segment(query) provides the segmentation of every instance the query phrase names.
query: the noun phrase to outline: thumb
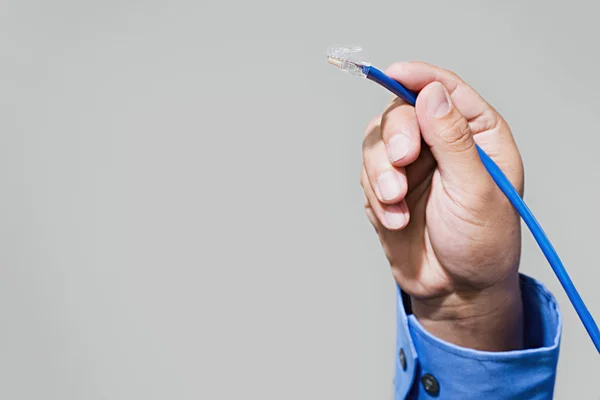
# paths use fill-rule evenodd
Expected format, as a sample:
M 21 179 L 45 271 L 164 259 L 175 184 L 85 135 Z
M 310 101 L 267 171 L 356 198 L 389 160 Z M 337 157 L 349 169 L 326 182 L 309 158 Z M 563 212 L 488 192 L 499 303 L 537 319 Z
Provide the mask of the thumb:
M 466 119 L 454 105 L 450 96 L 444 85 L 438 82 L 432 82 L 422 89 L 418 96 L 416 104 L 416 112 L 423 139 L 429 147 L 438 164 L 438 168 L 444 181 L 450 183 L 454 189 L 463 188 L 469 191 L 473 188 L 484 188 L 490 179 L 479 157 L 470 127 Z

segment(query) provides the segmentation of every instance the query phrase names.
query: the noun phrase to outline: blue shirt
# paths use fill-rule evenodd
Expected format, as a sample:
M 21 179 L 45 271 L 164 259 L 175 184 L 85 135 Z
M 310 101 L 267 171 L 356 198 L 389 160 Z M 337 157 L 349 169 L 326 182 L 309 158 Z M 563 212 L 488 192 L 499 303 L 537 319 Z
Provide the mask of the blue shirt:
M 520 280 L 523 304 L 525 345 L 523 350 L 503 352 L 486 352 L 460 347 L 436 338 L 425 330 L 414 316 L 407 312 L 405 305 L 405 294 L 398 288 L 397 305 L 397 342 L 395 384 L 395 400 L 412 399 L 458 399 L 463 400 L 478 399 L 551 399 L 553 395 L 561 334 L 561 318 L 557 303 L 552 295 L 542 284 L 522 274 Z

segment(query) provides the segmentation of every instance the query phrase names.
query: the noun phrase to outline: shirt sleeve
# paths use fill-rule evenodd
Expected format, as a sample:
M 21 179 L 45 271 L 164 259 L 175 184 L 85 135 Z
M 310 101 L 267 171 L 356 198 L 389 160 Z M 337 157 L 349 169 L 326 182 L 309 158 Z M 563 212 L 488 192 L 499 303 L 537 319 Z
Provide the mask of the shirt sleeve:
M 398 287 L 397 318 L 397 340 L 396 367 L 394 383 L 395 400 L 412 399 L 530 399 L 552 399 L 553 394 L 562 328 L 561 317 L 556 300 L 542 284 L 530 277 L 519 275 L 523 301 L 525 338 L 524 350 L 501 352 L 486 352 L 460 347 L 436 338 L 425 330 L 410 311 L 410 305 L 407 297 Z

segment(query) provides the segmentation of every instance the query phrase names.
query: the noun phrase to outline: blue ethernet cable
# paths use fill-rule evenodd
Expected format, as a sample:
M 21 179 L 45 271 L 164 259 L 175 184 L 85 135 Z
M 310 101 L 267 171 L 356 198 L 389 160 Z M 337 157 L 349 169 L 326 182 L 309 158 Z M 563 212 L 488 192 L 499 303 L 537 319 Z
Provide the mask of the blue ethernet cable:
M 574 285 L 556 251 L 540 225 L 522 198 L 499 167 L 477 144 L 477 151 L 484 166 L 497 185 L 510 201 L 528 227 L 552 268 L 599 353 L 600 353 L 600 330 Z M 408 103 L 414 106 L 418 95 L 357 56 L 361 48 L 335 48 L 328 51 L 327 56 L 328 62 L 351 74 L 364 77 L 379 84 Z

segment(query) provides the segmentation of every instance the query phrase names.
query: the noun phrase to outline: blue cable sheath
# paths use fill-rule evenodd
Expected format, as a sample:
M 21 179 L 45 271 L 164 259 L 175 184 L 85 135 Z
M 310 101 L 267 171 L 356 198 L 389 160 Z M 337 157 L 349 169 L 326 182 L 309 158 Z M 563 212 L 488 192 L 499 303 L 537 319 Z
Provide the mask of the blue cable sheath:
M 600 354 L 600 330 L 575 287 L 556 251 L 540 225 L 519 194 L 499 167 L 477 144 L 476 146 L 478 153 L 483 164 L 497 185 L 506 196 L 525 222 L 551 266 L 560 282 L 594 344 Z M 367 78 L 381 85 L 408 103 L 414 106 L 416 102 L 417 94 L 372 66 L 364 66 L 363 70 Z

